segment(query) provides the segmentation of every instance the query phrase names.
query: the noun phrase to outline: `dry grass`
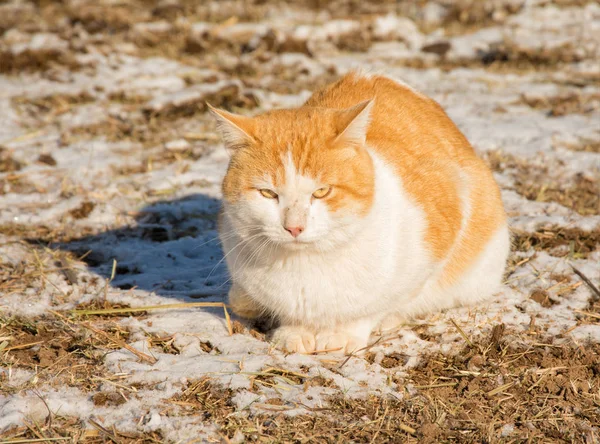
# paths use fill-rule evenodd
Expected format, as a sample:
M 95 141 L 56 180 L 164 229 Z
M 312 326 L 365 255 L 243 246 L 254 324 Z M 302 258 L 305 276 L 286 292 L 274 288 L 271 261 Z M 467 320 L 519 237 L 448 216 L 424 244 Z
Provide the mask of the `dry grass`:
M 0 318 L 0 336 L 6 338 L 1 351 L 0 359 L 2 366 L 10 368 L 26 368 L 34 371 L 36 375 L 23 385 L 16 387 L 8 384 L 7 374 L 3 372 L 2 389 L 4 393 L 13 393 L 46 385 L 57 387 L 65 386 L 74 387 L 84 391 L 94 391 L 99 383 L 96 377 L 105 376 L 106 371 L 102 364 L 104 355 L 108 350 L 115 349 L 114 341 L 126 339 L 129 333 L 114 324 L 104 326 L 109 339 L 97 337 L 89 334 L 83 326 L 55 316 L 28 319 L 22 318 Z
M 526 94 L 522 94 L 519 103 L 522 103 L 534 109 L 538 109 L 545 110 L 549 116 L 554 117 L 575 113 L 582 114 L 590 113 L 596 110 L 600 109 L 600 93 L 582 94 L 575 92 L 566 92 L 555 96 L 541 97 L 529 96 Z
M 9 50 L 2 50 L 0 47 L 0 74 L 14 74 L 22 72 L 27 72 L 44 71 L 56 67 L 63 67 L 76 72 L 80 66 L 72 55 L 59 50 L 38 50 L 36 51 L 26 50 L 20 53 L 16 54 Z
M 498 151 L 486 152 L 485 159 L 493 171 L 502 172 L 514 178 L 514 190 L 530 200 L 541 202 L 555 202 L 571 209 L 582 215 L 593 215 L 600 214 L 600 183 L 596 178 L 578 174 L 570 176 L 561 175 L 562 166 L 555 161 L 550 161 L 543 164 L 535 163 Z
M 510 1 L 482 2 L 477 0 L 459 0 L 445 3 L 449 6 L 443 25 L 448 35 L 453 35 L 469 33 L 485 27 L 503 22 L 509 16 L 517 13 L 523 8 L 525 1 L 518 2 Z
M 575 228 L 553 227 L 546 227 L 534 232 L 523 232 L 517 231 L 513 232 L 513 248 L 518 251 L 527 252 L 532 249 L 538 251 L 544 251 L 556 257 L 567 257 L 576 259 L 585 258 L 591 253 L 600 249 L 600 229 L 590 231 L 586 231 Z
M 579 175 L 577 175 L 565 184 L 557 181 L 550 181 L 536 182 L 534 175 L 528 174 L 526 179 L 517 181 L 515 187 L 518 192 L 528 199 L 540 202 L 556 202 L 573 210 L 582 215 L 595 215 L 600 214 L 600 184 L 597 180 Z
M 283 411 L 300 406 L 273 398 L 255 406 L 256 414 L 237 413 L 232 400 L 235 392 L 215 384 L 207 377 L 191 382 L 167 403 L 162 414 L 172 416 L 191 415 L 203 422 L 216 424 L 223 440 L 243 436 L 246 442 L 305 442 L 330 443 L 343 441 L 362 442 L 459 442 L 495 442 L 501 439 L 565 442 L 594 441 L 592 426 L 597 426 L 600 380 L 600 368 L 597 358 L 600 349 L 597 344 L 582 347 L 570 343 L 560 346 L 546 345 L 543 333 L 535 328 L 523 333 L 507 331 L 503 325 L 497 325 L 488 338 L 471 339 L 455 355 L 435 354 L 424 359 L 404 377 L 394 370 L 404 359 L 396 354 L 385 356 L 380 365 L 389 372 L 390 379 L 397 387 L 397 396 L 368 396 L 364 399 L 351 399 L 340 394 L 329 397 L 325 406 L 298 416 L 286 416 Z M 112 344 L 95 335 L 86 338 L 74 323 L 57 318 L 32 321 L 2 320 L 0 334 L 15 338 L 3 351 L 4 359 L 10 359 L 12 366 L 26 366 L 36 360 L 41 378 L 47 372 L 47 380 L 54 384 L 63 382 L 60 377 L 67 375 L 81 388 L 84 380 L 97 406 L 117 406 L 125 402 L 124 396 L 135 396 L 135 388 L 122 395 L 117 391 L 97 391 L 89 381 L 110 380 L 110 375 L 94 375 L 101 367 L 93 356 L 95 351 L 103 352 Z M 128 434 L 92 421 L 93 430 L 69 419 L 50 415 L 45 424 L 31 424 L 5 432 L 6 438 L 77 438 L 84 443 L 93 443 L 108 439 L 114 442 L 131 443 L 161 442 L 159 434 Z M 255 376 L 255 386 L 275 386 L 281 378 L 288 384 L 306 388 L 314 386 L 332 387 L 332 380 L 277 368 L 267 368 Z M 126 333 L 108 328 L 107 332 L 116 341 L 126 338 Z M 583 315 L 580 324 L 589 318 L 590 311 Z M 29 345 L 43 340 L 43 346 Z M 153 342 L 169 340 L 152 338 Z
M 140 444 L 163 443 L 164 441 L 161 434 L 156 432 L 146 433 L 130 433 L 103 426 L 98 420 L 90 420 L 90 429 L 83 424 L 72 419 L 51 415 L 45 424 L 28 423 L 25 427 L 14 428 L 5 432 L 0 436 L 7 439 L 6 443 L 50 443 L 54 442 L 61 443 L 102 444 L 108 443 L 129 444 Z
M 392 369 L 390 374 L 399 391 L 399 395 L 353 399 L 338 395 L 329 398 L 327 407 L 315 409 L 312 414 L 290 417 L 277 411 L 298 407 L 275 398 L 258 405 L 256 415 L 236 414 L 231 399 L 235 392 L 213 385 L 208 377 L 192 383 L 181 393 L 172 399 L 171 414 L 195 415 L 217 424 L 222 435 L 229 438 L 242 434 L 248 442 L 313 442 L 324 443 L 345 441 L 360 442 L 448 442 L 495 442 L 506 432 L 506 437 L 518 440 L 551 440 L 555 442 L 571 442 L 594 438 L 592 426 L 597 425 L 597 410 L 600 370 L 596 357 L 600 349 L 597 345 L 586 348 L 569 345 L 560 347 L 546 346 L 541 338 L 533 345 L 519 345 L 524 337 L 504 330 L 504 325 L 497 325 L 489 339 L 474 341 L 452 356 L 439 354 L 428 357 L 405 378 L 396 378 Z M 279 369 L 279 374 L 289 384 L 306 385 L 306 376 Z M 398 356 L 386 356 L 381 367 L 393 369 L 396 365 L 388 366 L 387 359 L 397 363 Z M 313 383 L 324 387 L 330 386 L 326 378 Z M 417 390 L 413 395 L 408 392 L 410 385 Z M 540 332 L 532 331 L 529 335 L 537 336 Z
M 565 141 L 555 143 L 555 146 L 563 147 L 576 152 L 581 152 L 600 153 L 600 140 L 596 140 L 587 138 L 581 138 L 576 142 L 563 142 Z
M 38 120 L 41 123 L 57 116 L 65 113 L 75 106 L 92 102 L 96 99 L 87 92 L 84 91 L 77 94 L 52 94 L 45 96 L 32 98 L 25 96 L 14 97 L 12 100 L 13 107 L 20 112 L 27 114 L 30 118 Z

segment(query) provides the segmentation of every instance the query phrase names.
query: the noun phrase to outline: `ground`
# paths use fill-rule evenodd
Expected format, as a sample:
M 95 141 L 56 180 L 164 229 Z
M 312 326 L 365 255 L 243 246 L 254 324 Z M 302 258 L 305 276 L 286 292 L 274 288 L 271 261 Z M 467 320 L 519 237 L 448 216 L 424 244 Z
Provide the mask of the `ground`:
M 597 442 L 600 432 L 600 113 L 600 6 L 592 0 L 422 0 L 362 2 L 353 0 L 253 1 L 129 0 L 21 0 L 0 4 L 0 436 L 4 439 L 94 443 L 179 442 Z M 215 232 L 221 181 L 228 159 L 204 102 L 247 114 L 301 103 L 313 90 L 354 68 L 383 73 L 406 82 L 439 101 L 495 172 L 515 236 L 504 287 L 490 303 L 432 314 L 377 340 L 364 356 L 288 355 L 272 348 L 257 328 L 227 316 L 222 303 L 229 284 Z

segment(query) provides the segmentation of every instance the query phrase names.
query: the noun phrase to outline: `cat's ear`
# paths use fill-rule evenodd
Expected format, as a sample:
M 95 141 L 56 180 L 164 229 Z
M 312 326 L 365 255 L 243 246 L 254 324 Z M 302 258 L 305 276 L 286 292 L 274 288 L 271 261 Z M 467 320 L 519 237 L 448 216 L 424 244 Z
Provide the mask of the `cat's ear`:
M 375 100 L 371 99 L 360 103 L 352 107 L 341 112 L 338 118 L 337 126 L 338 130 L 338 135 L 335 141 L 342 141 L 346 143 L 355 144 L 362 147 L 365 144 L 368 128 L 371 118 L 371 111 Z
M 209 110 L 216 120 L 218 129 L 227 148 L 231 150 L 236 150 L 247 146 L 255 141 L 251 134 L 253 125 L 252 118 L 231 113 L 222 109 L 218 109 L 206 103 Z

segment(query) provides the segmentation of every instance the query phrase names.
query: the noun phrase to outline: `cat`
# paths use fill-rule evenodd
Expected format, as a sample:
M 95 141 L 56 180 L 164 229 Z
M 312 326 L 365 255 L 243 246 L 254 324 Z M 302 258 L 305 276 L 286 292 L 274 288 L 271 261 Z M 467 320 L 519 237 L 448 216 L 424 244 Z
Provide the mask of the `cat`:
M 309 353 L 322 350 L 349 354 L 366 349 L 373 331 L 392 328 L 411 317 L 446 308 L 479 302 L 491 296 L 501 284 L 510 245 L 507 221 L 499 190 L 491 172 L 438 103 L 408 86 L 389 77 L 352 72 L 312 95 L 304 105 L 294 109 L 278 109 L 251 118 L 210 107 L 231 158 L 222 186 L 223 205 L 219 220 L 219 232 L 232 282 L 228 305 L 242 318 L 255 319 L 266 316 L 276 319 L 279 325 L 272 333 L 271 341 L 288 352 Z

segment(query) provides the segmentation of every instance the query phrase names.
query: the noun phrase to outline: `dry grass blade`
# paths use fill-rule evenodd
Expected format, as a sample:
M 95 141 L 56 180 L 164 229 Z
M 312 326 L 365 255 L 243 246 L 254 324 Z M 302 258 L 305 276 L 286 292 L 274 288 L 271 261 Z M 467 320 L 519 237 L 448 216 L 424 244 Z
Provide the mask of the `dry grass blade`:
M 400 429 L 412 435 L 416 435 L 417 431 L 417 430 L 405 424 L 401 423 L 399 426 Z
M 457 385 L 459 383 L 455 382 L 450 382 L 446 383 L 441 383 L 425 385 L 415 385 L 414 387 L 418 389 L 428 389 L 444 387 L 453 387 Z
M 68 313 L 75 316 L 83 316 L 100 315 L 126 313 L 130 313 L 150 311 L 202 307 L 215 307 L 224 309 L 224 314 L 229 334 L 233 336 L 233 329 L 230 316 L 227 309 L 227 304 L 220 302 L 192 302 L 188 303 L 167 304 L 137 307 L 130 307 L 106 309 L 88 310 L 70 310 Z
M 473 347 L 473 343 L 462 329 L 456 322 L 453 318 L 450 318 L 451 323 L 453 324 L 458 331 L 459 333 L 465 340 L 469 346 Z
M 593 301 L 600 300 L 600 290 L 592 283 L 590 279 L 586 276 L 578 269 L 572 265 L 571 266 L 571 267 L 575 273 L 579 276 L 590 289 L 594 295 L 593 297 Z
M 572 310 L 576 313 L 577 313 L 590 317 L 597 319 L 600 319 L 600 315 L 596 313 L 588 312 L 580 310 Z
M 495 389 L 488 392 L 486 396 L 491 397 L 500 393 L 511 387 L 516 383 L 514 382 L 510 382 L 500 386 Z
M 49 442 L 64 441 L 71 440 L 71 437 L 53 437 L 49 438 L 38 438 L 26 439 L 6 440 L 0 441 L 0 444 L 5 444 L 38 443 Z
M 109 439 L 116 444 L 120 444 L 121 442 L 112 432 L 91 418 L 88 420 L 90 424 Z
M 28 348 L 42 343 L 46 341 L 36 341 L 36 342 L 24 344 L 17 345 L 9 347 L 4 348 L 3 351 L 7 352 L 12 350 L 16 350 Z

